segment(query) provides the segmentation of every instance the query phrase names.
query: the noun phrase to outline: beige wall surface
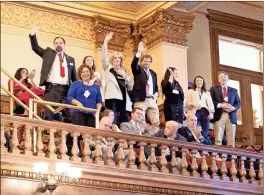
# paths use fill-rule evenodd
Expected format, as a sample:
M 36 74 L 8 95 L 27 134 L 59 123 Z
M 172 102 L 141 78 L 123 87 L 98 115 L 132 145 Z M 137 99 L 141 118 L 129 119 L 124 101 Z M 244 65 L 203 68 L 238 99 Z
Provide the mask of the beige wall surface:
M 205 15 L 207 13 L 207 9 L 210 9 L 223 12 L 253 19 L 261 21 L 263 20 L 262 12 L 254 8 L 247 8 L 239 6 L 237 4 L 230 2 L 231 3 L 221 2 L 211 2 L 206 4 L 198 10 L 200 12 L 195 14 L 195 19 L 193 25 L 193 30 L 187 35 L 188 43 L 187 41 L 188 51 L 187 55 L 188 65 L 188 81 L 192 82 L 194 78 L 198 75 L 203 76 L 206 82 L 208 88 L 210 88 L 212 84 L 211 63 L 210 45 L 209 26 L 209 21 Z

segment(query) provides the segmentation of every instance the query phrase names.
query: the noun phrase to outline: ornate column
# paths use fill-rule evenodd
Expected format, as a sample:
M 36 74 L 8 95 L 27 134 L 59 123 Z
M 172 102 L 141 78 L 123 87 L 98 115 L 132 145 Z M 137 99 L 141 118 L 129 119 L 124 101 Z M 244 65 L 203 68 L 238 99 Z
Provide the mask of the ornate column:
M 111 32 L 110 31 L 114 33 L 113 37 L 108 44 L 108 56 L 111 57 L 112 53 L 115 51 L 122 52 L 125 58 L 124 63 L 127 71 L 130 66 L 131 62 L 131 58 L 132 57 L 128 58 L 129 57 L 124 55 L 125 49 L 125 45 L 127 41 L 130 36 L 130 23 L 119 21 L 113 20 L 103 17 L 99 15 L 95 15 L 92 20 L 95 33 L 95 60 L 97 63 L 97 71 L 101 71 L 102 70 L 101 47 L 104 41 L 105 36 L 107 32 Z
M 151 67 L 157 74 L 159 87 L 167 67 L 171 66 L 177 68 L 179 76 L 179 81 L 185 92 L 188 88 L 187 69 L 187 49 L 186 45 L 187 39 L 187 33 L 191 31 L 193 26 L 192 23 L 195 17 L 190 14 L 178 11 L 158 9 L 155 14 L 148 18 L 138 22 L 138 28 L 139 32 L 138 36 L 142 36 L 142 41 L 147 45 L 147 49 L 146 53 L 150 54 L 153 58 L 153 62 Z M 163 103 L 162 95 L 159 98 L 159 104 Z

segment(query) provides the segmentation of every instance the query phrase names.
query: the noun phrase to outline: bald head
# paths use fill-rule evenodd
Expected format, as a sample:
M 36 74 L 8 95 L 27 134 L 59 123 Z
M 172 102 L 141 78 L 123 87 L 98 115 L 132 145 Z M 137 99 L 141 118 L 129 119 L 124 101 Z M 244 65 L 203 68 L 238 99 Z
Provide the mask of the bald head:
M 195 128 L 197 125 L 197 119 L 196 115 L 192 113 L 188 113 L 187 118 L 187 127 L 191 129 Z
M 112 119 L 110 117 L 106 116 L 104 117 L 100 120 L 99 128 L 102 129 L 107 130 L 111 130 L 112 124 Z
M 165 125 L 164 134 L 169 138 L 174 139 L 176 136 L 177 132 L 179 128 L 179 124 L 177 122 L 173 121 L 167 121 Z

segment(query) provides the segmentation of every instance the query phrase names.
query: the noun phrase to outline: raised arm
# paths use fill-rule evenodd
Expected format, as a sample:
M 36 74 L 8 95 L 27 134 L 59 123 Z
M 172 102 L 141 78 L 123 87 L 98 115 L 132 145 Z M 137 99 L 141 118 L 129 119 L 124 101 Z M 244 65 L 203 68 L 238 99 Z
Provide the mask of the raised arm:
M 102 61 L 103 69 L 105 70 L 107 69 L 109 65 L 108 54 L 108 42 L 112 39 L 113 35 L 113 32 L 109 32 L 108 34 L 107 32 L 105 39 L 104 38 L 104 43 L 102 47 Z
M 41 57 L 43 57 L 44 49 L 39 46 L 38 43 L 36 35 L 37 31 L 38 32 L 40 28 L 37 26 L 33 26 L 32 31 L 31 29 L 31 34 L 29 36 L 31 44 L 32 49 L 35 53 Z
M 138 64 L 139 58 L 141 57 L 142 53 L 144 50 L 144 46 L 142 41 L 141 41 L 138 46 L 138 50 L 135 57 L 134 56 L 133 60 L 131 64 L 131 67 L 133 75 L 137 75 L 139 73 L 140 69 L 139 65 Z

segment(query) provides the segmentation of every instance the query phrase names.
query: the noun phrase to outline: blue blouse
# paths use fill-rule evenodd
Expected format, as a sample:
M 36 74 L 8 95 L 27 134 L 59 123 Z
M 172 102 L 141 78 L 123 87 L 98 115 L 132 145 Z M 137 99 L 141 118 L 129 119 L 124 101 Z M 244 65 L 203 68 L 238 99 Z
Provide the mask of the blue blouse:
M 96 104 L 101 103 L 102 105 L 102 97 L 100 89 L 97 85 L 94 84 L 90 86 L 84 84 L 82 81 L 78 80 L 78 81 L 73 82 L 70 87 L 68 92 L 67 99 L 68 103 L 71 104 L 72 100 L 75 99 L 82 103 L 84 107 L 95 109 L 96 109 Z M 80 111 L 75 109 L 71 109 L 71 112 L 80 112 L 89 113 L 91 112 L 84 111 Z

